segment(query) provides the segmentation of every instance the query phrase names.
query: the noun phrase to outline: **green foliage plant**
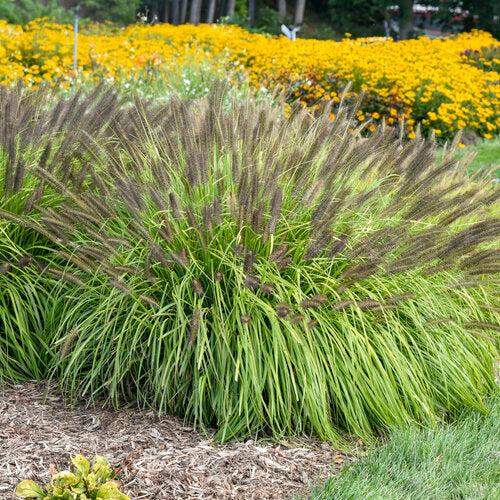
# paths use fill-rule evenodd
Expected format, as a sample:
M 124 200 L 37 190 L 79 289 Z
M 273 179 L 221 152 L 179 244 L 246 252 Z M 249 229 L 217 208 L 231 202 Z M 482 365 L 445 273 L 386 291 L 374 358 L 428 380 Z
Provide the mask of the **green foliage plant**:
M 62 471 L 55 474 L 47 486 L 40 486 L 33 480 L 24 480 L 16 487 L 16 495 L 21 498 L 35 498 L 45 500 L 56 500 L 60 499 L 69 500 L 129 500 L 128 496 L 119 491 L 119 484 L 114 481 L 115 473 L 105 457 L 96 456 L 92 464 L 82 455 L 77 455 L 71 458 L 72 470 Z

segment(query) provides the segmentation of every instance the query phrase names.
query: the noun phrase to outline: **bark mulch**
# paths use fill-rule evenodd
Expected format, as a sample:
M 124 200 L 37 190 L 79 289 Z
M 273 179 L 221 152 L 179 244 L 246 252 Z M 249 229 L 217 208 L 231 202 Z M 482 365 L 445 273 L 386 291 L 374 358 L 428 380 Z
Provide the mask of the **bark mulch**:
M 312 439 L 304 439 L 288 445 L 249 441 L 229 443 L 223 445 L 212 443 L 211 434 L 203 434 L 185 426 L 181 420 L 170 416 L 158 417 L 152 412 L 127 409 L 117 411 L 92 407 L 65 405 L 55 389 L 39 382 L 30 382 L 16 385 L 6 384 L 0 386 L 0 499 L 12 499 L 15 486 L 23 479 L 32 479 L 47 483 L 54 463 L 60 471 L 68 468 L 70 456 L 80 452 L 91 458 L 97 453 L 108 456 L 112 465 L 124 467 L 120 478 L 124 491 L 133 499 L 283 499 L 307 493 L 311 485 L 338 471 L 350 459 L 329 445 Z

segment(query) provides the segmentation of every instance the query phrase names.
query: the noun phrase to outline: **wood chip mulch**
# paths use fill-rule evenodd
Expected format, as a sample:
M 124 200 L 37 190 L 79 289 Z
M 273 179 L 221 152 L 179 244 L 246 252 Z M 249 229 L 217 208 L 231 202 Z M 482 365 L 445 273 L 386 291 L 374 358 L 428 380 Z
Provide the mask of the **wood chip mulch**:
M 307 494 L 311 486 L 339 470 L 350 459 L 329 445 L 312 439 L 304 439 L 289 445 L 279 445 L 252 441 L 216 444 L 211 439 L 211 434 L 203 434 L 185 426 L 181 420 L 168 416 L 158 418 L 154 413 L 129 409 L 119 411 L 81 406 L 66 406 L 55 389 L 42 382 L 30 382 L 16 385 L 6 384 L 0 386 L 0 499 L 12 499 L 15 486 L 23 479 L 33 479 L 44 483 L 50 480 L 50 472 L 54 466 L 61 470 L 68 469 L 70 456 L 80 452 L 91 458 L 96 454 L 107 455 L 112 466 L 121 466 L 123 471 L 120 477 L 124 490 L 133 500 L 146 499 L 284 499 Z

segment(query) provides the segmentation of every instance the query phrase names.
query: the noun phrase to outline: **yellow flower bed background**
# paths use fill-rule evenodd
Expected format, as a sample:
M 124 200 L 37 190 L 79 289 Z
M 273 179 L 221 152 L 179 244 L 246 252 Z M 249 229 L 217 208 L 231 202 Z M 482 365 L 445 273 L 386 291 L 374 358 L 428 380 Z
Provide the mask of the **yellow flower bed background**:
M 340 42 L 303 39 L 292 42 L 285 38 L 250 33 L 239 27 L 218 25 L 182 26 L 160 25 L 136 25 L 123 29 L 96 25 L 87 27 L 79 37 L 77 76 L 72 71 L 73 31 L 71 26 L 52 24 L 45 20 L 37 20 L 24 27 L 14 26 L 0 20 L 0 83 L 12 84 L 21 79 L 28 85 L 38 85 L 42 80 L 69 86 L 75 76 L 81 82 L 104 79 L 121 83 L 167 79 L 169 75 L 184 64 L 207 63 L 216 71 L 233 78 L 244 75 L 253 87 L 283 90 L 289 102 L 296 100 L 318 109 L 326 101 L 338 102 L 340 93 L 348 81 L 353 81 L 352 93 L 364 92 L 365 97 L 357 118 L 360 122 L 371 121 L 367 126 L 371 128 L 384 118 L 391 125 L 404 119 L 407 135 L 412 138 L 418 122 L 426 132 L 433 130 L 437 136 L 450 137 L 459 129 L 469 129 L 486 138 L 491 138 L 500 131 L 499 73 L 495 70 L 500 60 L 481 61 L 481 66 L 470 63 L 465 53 L 499 44 L 489 33 L 473 32 L 441 40 L 419 39 L 400 42 L 378 38 L 345 39 Z

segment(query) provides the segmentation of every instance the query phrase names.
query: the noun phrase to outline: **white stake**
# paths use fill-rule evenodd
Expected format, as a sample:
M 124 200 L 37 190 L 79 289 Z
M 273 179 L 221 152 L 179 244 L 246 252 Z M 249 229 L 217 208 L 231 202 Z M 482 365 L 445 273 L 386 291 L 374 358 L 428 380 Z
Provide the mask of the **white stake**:
M 74 39 L 73 62 L 73 93 L 77 92 L 76 91 L 77 67 L 77 59 L 78 37 L 79 15 L 80 6 L 78 4 L 75 8 L 74 27 Z

